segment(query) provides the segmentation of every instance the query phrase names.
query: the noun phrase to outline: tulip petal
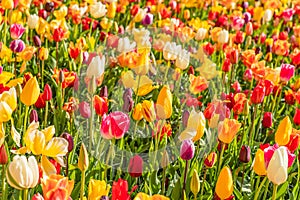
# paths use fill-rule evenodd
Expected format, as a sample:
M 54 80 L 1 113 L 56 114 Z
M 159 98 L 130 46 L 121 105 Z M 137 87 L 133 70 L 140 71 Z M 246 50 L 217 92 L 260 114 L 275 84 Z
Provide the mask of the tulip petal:
M 34 156 L 30 156 L 28 159 L 28 165 L 32 172 L 32 177 L 33 179 L 31 183 L 30 188 L 32 188 L 36 186 L 39 180 L 39 173 L 38 164 Z
M 50 176 L 52 174 L 56 174 L 56 169 L 54 165 L 49 161 L 47 157 L 43 155 L 41 159 L 41 167 L 43 171 L 46 176 Z
M 197 131 L 195 129 L 188 127 L 180 134 L 180 136 L 178 137 L 180 141 L 185 141 L 183 140 L 191 139 L 196 136 Z
M 56 137 L 55 137 L 51 139 L 46 146 L 45 150 L 43 151 L 43 155 L 45 155 L 50 157 L 65 156 L 68 151 L 68 143 L 65 139 Z
M 54 126 L 50 126 L 41 131 L 45 136 L 45 141 L 48 142 L 50 141 L 55 133 L 55 127 Z
M 30 144 L 30 149 L 34 155 L 38 155 L 42 154 L 45 147 L 45 137 L 43 133 L 39 131 L 36 131 L 36 132 L 33 137 Z
M 15 129 L 13 120 L 11 120 L 11 136 L 13 140 L 16 144 L 19 148 L 20 147 L 20 143 L 21 137 L 20 133 Z

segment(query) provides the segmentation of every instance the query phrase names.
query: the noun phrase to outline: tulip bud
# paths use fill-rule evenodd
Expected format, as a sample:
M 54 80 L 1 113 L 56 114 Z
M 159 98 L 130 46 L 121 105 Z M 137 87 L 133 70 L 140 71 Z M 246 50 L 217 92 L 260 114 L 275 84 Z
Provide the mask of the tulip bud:
M 164 150 L 161 160 L 161 167 L 164 168 L 168 166 L 170 162 L 169 161 L 169 156 L 167 150 Z
M 289 142 L 286 146 L 290 152 L 293 152 L 297 150 L 300 142 L 300 135 L 298 134 L 292 134 L 290 137 L 290 138 Z
M 142 175 L 143 169 L 143 159 L 138 155 L 133 156 L 135 157 L 130 158 L 128 169 L 128 171 L 131 177 L 138 177 Z
M 243 145 L 241 148 L 239 155 L 239 158 L 240 162 L 247 163 L 250 161 L 251 155 L 251 150 L 249 146 Z
M 49 50 L 47 48 L 41 47 L 39 50 L 39 55 L 38 55 L 40 60 L 43 60 L 41 61 L 46 60 L 47 60 L 49 56 Z
M 14 53 L 18 53 L 22 52 L 25 48 L 25 44 L 22 40 L 18 39 L 14 40 L 10 43 L 10 48 Z
M 38 122 L 38 115 L 37 111 L 33 109 L 32 111 L 31 109 L 30 116 L 30 122 L 31 124 L 34 120 L 34 122 Z
M 64 73 L 61 69 L 59 72 L 59 82 L 62 83 L 63 83 L 65 79 L 64 74 Z
M 241 113 L 245 116 L 247 116 L 249 113 L 249 104 L 247 100 L 244 105 L 243 112 Z
M 180 157 L 184 160 L 189 160 L 193 158 L 194 157 L 195 147 L 193 142 L 191 141 L 193 140 L 188 139 L 183 141 L 180 149 Z
M 232 195 L 233 191 L 233 185 L 232 174 L 230 168 L 226 167 L 224 167 L 221 171 L 217 180 L 216 187 L 216 194 L 222 199 L 226 199 L 230 197 Z
M 41 47 L 41 41 L 38 35 L 35 35 L 33 38 L 33 42 L 36 47 Z
M 89 160 L 87 151 L 85 146 L 84 143 L 82 143 L 80 149 L 78 161 L 78 168 L 82 171 L 80 172 L 85 172 L 89 166 Z
M 7 153 L 5 147 L 5 146 L 3 143 L 0 147 L 0 164 L 3 165 L 4 165 L 8 163 L 8 158 Z
M 32 77 L 26 84 L 21 93 L 20 98 L 21 102 L 27 106 L 33 105 L 37 100 L 39 97 L 40 90 L 39 85 L 36 79 L 36 77 Z
M 231 64 L 230 59 L 226 58 L 224 61 L 224 62 L 222 66 L 222 71 L 227 72 L 229 72 L 231 68 Z
M 54 11 L 54 3 L 50 1 L 51 2 L 46 2 L 45 6 L 45 10 L 48 12 L 50 12 L 50 13 Z
M 151 25 L 153 22 L 153 14 L 149 13 L 147 13 L 143 19 L 142 22 L 143 25 Z
M 300 109 L 296 108 L 296 111 L 294 116 L 293 121 L 296 125 L 300 125 Z
M 102 97 L 108 97 L 107 85 L 106 87 L 106 85 L 104 86 L 100 89 L 100 93 L 99 96 Z
M 288 155 L 287 151 L 288 151 L 285 146 L 282 146 L 280 147 L 274 151 L 272 158 L 269 163 L 267 170 L 267 176 L 270 181 L 274 184 L 279 185 L 283 183 L 287 180 L 288 176 Z
M 208 168 L 212 168 L 216 162 L 217 160 L 217 154 L 215 152 L 211 152 L 205 159 L 204 161 L 204 165 Z
M 261 86 L 257 85 L 253 90 L 253 91 L 250 98 L 252 103 L 255 104 L 259 104 L 263 102 L 265 94 L 265 88 Z
M 277 144 L 282 146 L 288 144 L 290 137 L 290 136 L 292 132 L 292 125 L 290 120 L 288 116 L 286 116 L 279 124 L 278 128 L 275 134 L 275 141 Z
M 190 189 L 194 195 L 195 196 L 199 193 L 200 189 L 200 181 L 198 173 L 196 169 L 194 169 L 190 184 Z
M 183 113 L 182 117 L 182 121 L 183 127 L 187 127 L 189 116 L 190 115 L 189 111 L 185 110 Z
M 43 91 L 42 96 L 44 101 L 50 101 L 52 98 L 52 92 L 51 88 L 47 83 L 44 87 L 44 93 Z
M 253 27 L 252 22 L 248 22 L 246 25 L 246 30 L 245 28 L 246 32 L 246 36 L 247 35 L 251 36 L 253 33 Z
M 97 88 L 95 77 L 96 76 L 92 76 L 92 79 L 89 81 L 88 86 L 88 90 L 89 94 L 92 94 L 90 95 L 94 94 Z
M 65 132 L 60 136 L 63 138 L 66 140 L 67 140 L 68 144 L 68 150 L 69 154 L 73 149 L 74 147 L 74 143 L 73 138 L 69 133 Z
M 255 155 L 255 158 L 253 162 L 253 169 L 256 174 L 261 176 L 266 175 L 266 169 L 264 157 L 264 151 L 260 149 L 258 149 Z
M 157 116 L 161 119 L 167 119 L 171 117 L 172 113 L 172 94 L 168 86 L 163 86 L 159 93 L 157 100 L 156 106 Z
M 89 103 L 88 103 L 84 101 L 80 103 L 79 106 L 79 111 L 82 117 L 86 118 L 90 118 L 91 114 L 91 111 Z
M 142 109 L 142 104 L 140 103 L 138 103 L 135 107 L 132 113 L 132 118 L 137 121 L 139 121 L 143 118 Z
M 230 61 L 233 65 L 234 64 L 238 63 L 239 53 L 237 49 L 235 49 L 231 51 L 230 54 Z
M 123 111 L 126 112 L 130 112 L 132 109 L 134 103 L 132 97 L 132 92 L 131 88 L 127 88 L 124 93 L 123 96 L 123 100 L 124 102 L 123 107 Z
M 28 18 L 27 23 L 29 28 L 31 29 L 35 29 L 37 27 L 39 19 L 39 18 L 40 17 L 35 14 L 31 15 L 29 15 Z
M 141 105 L 142 105 L 142 112 L 144 119 L 148 122 L 153 122 L 156 118 L 155 108 L 154 105 L 153 101 L 148 100 L 144 100 Z
M 263 117 L 262 124 L 264 128 L 270 128 L 272 125 L 272 112 L 265 112 Z

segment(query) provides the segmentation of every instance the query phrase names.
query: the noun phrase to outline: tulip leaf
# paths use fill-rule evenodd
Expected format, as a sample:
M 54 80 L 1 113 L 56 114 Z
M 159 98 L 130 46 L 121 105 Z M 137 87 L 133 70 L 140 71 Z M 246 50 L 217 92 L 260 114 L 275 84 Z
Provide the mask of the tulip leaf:
M 173 190 L 171 194 L 171 199 L 180 199 L 181 194 L 180 194 L 182 190 L 181 189 L 181 185 L 180 181 L 177 181 Z
M 234 192 L 236 199 L 243 199 L 243 195 L 241 193 L 238 188 L 234 187 Z
M 287 189 L 289 185 L 289 182 L 286 181 L 283 185 L 281 185 L 277 192 L 276 198 L 278 199 L 280 197 L 285 194 Z

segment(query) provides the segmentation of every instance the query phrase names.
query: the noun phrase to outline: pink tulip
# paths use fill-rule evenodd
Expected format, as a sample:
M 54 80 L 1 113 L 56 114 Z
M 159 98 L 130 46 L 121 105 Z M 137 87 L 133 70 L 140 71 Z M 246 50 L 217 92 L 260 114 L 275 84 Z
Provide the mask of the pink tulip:
M 193 141 L 189 139 L 185 140 L 184 140 L 181 145 L 180 152 L 180 157 L 184 160 L 189 160 L 193 158 L 194 156 L 195 151 L 195 147 Z
M 283 64 L 281 65 L 280 76 L 280 80 L 284 82 L 288 82 L 294 75 L 295 71 L 295 66 L 288 64 Z
M 10 31 L 11 37 L 14 41 L 16 39 L 20 39 L 25 31 L 26 30 L 22 25 L 18 24 L 12 24 L 10 28 Z
M 101 134 L 103 138 L 108 139 L 114 139 L 112 138 L 118 139 L 122 138 L 129 128 L 130 122 L 128 115 L 124 113 L 119 111 L 115 111 L 106 116 L 105 114 L 102 119 L 101 130 Z
M 86 118 L 90 118 L 91 114 L 91 111 L 89 103 L 88 103 L 84 101 L 80 103 L 79 106 L 79 111 L 82 117 Z
M 273 155 L 275 150 L 279 148 L 279 145 L 277 144 L 272 145 L 274 146 L 269 146 L 264 149 L 264 155 L 265 165 L 267 169 L 269 164 L 269 163 Z M 295 154 L 291 153 L 287 148 L 288 160 L 288 167 L 291 167 L 296 157 Z

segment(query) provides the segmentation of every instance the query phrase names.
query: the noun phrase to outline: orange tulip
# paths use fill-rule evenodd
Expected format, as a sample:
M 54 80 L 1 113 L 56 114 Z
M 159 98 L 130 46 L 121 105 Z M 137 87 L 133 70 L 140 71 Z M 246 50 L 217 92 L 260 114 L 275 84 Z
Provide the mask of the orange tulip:
M 39 84 L 38 83 L 36 79 L 36 77 L 32 77 L 26 84 L 21 93 L 20 98 L 21 102 L 27 106 L 33 105 L 37 100 L 39 96 L 40 92 Z
M 156 106 L 157 116 L 161 119 L 167 119 L 171 117 L 172 113 L 172 94 L 168 86 L 163 86 L 158 96 Z
M 68 178 L 60 175 L 53 174 L 49 176 L 45 176 L 41 181 L 42 188 L 43 192 L 43 196 L 45 200 L 57 199 L 64 200 L 68 200 L 70 196 L 74 186 L 74 181 L 72 180 L 69 181 Z
M 286 116 L 280 123 L 276 132 L 275 137 L 275 141 L 277 144 L 282 146 L 288 144 L 290 139 L 290 136 L 292 132 L 292 124 L 288 116 Z
M 227 144 L 231 143 L 234 138 L 236 134 L 239 130 L 241 126 L 241 122 L 240 124 L 237 120 L 233 119 L 231 119 L 225 118 L 225 120 L 219 124 L 218 129 L 218 137 L 220 141 Z
M 254 161 L 253 165 L 253 169 L 256 174 L 262 176 L 266 175 L 267 173 L 265 165 L 264 156 L 264 151 L 260 149 L 259 148 L 257 152 L 256 152 Z
M 144 119 L 149 122 L 153 122 L 156 118 L 156 115 L 153 101 L 145 100 L 144 100 L 142 104 L 142 111 Z
M 193 94 L 197 94 L 203 91 L 208 88 L 208 84 L 206 79 L 204 77 L 198 76 L 197 77 L 191 74 L 189 78 L 190 82 L 191 83 L 189 88 L 190 90 Z
M 231 171 L 229 167 L 224 167 L 221 171 L 218 178 L 216 186 L 216 194 L 222 199 L 226 199 L 230 197 L 232 195 L 233 191 L 233 184 L 232 175 Z

